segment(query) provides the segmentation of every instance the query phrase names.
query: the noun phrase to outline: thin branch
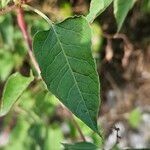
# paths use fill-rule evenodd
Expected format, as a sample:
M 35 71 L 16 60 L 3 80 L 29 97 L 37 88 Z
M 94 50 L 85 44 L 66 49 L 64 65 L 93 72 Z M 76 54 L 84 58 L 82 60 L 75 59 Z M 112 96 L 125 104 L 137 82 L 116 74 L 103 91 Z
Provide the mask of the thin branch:
M 21 6 L 25 9 L 30 10 L 34 12 L 40 16 L 46 21 L 47 21 L 48 24 L 51 25 L 54 23 L 43 13 L 39 10 L 33 7 L 26 4 L 25 4 Z
M 112 44 L 112 40 L 108 38 L 107 41 L 106 50 L 105 48 L 106 53 L 105 58 L 109 63 L 112 59 L 113 57 L 113 51 Z
M 103 33 L 103 37 L 107 38 L 108 39 L 122 39 L 124 43 L 125 43 L 128 48 L 129 49 L 133 49 L 133 45 L 132 44 L 129 40 L 125 34 L 118 33 L 113 35 L 105 33 Z
M 0 9 L 0 16 L 3 15 L 4 15 L 16 9 L 22 5 L 23 4 L 31 2 L 33 0 L 27 0 L 25 1 L 21 1 L 21 3 L 20 4 L 14 3 L 9 4 L 7 7 L 3 8 Z
M 118 33 L 114 35 L 106 34 L 108 33 L 103 33 L 103 35 L 107 40 L 118 39 L 122 39 L 124 43 L 124 56 L 122 60 L 122 63 L 123 67 L 127 67 L 129 61 L 129 57 L 130 57 L 133 50 L 134 49 L 132 44 L 128 38 L 125 34 Z
M 24 12 L 22 8 L 21 7 L 17 9 L 17 17 L 18 25 L 21 31 L 26 42 L 28 46 L 28 50 L 29 48 L 28 53 L 30 58 L 35 68 L 39 75 L 40 75 L 40 71 L 41 72 L 39 67 L 36 61 L 34 55 L 33 57 L 32 48 L 32 41 L 27 31 L 27 26 L 24 19 Z
M 12 11 L 18 7 L 17 5 L 13 3 L 13 4 L 10 5 L 5 8 L 0 9 L 0 16 Z
M 86 140 L 83 133 L 82 134 L 82 130 L 80 128 L 73 115 L 70 111 L 68 111 L 69 113 L 70 118 L 72 121 L 74 125 L 78 131 L 82 140 L 85 142 L 86 142 Z
M 63 109 L 67 111 L 67 114 L 70 119 L 72 122 L 74 126 L 78 131 L 82 140 L 85 141 L 86 141 L 86 140 L 83 133 L 82 132 L 82 131 L 79 126 L 73 115 L 71 111 L 70 111 L 61 103 L 60 102 L 62 109 Z

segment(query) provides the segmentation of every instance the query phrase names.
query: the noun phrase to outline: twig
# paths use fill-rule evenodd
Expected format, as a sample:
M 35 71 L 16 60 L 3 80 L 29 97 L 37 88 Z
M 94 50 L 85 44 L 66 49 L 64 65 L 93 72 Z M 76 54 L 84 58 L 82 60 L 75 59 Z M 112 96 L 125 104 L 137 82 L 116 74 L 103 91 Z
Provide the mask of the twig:
M 70 119 L 74 125 L 75 127 L 78 131 L 82 140 L 85 141 L 86 141 L 86 140 L 83 133 L 82 134 L 82 130 L 80 128 L 73 115 L 72 112 L 71 112 L 67 109 L 66 108 L 62 103 L 60 103 L 62 108 L 63 109 L 67 111 L 67 115 Z
M 20 4 L 12 3 L 7 6 L 7 7 L 0 9 L 0 16 L 8 13 L 9 12 L 10 12 L 16 9 L 20 6 L 25 3 L 28 3 L 32 1 L 33 0 L 28 0 L 24 1 L 20 1 L 22 2 Z
M 33 7 L 26 4 L 25 4 L 21 6 L 25 9 L 30 10 L 34 12 L 40 16 L 46 21 L 47 21 L 48 24 L 51 25 L 54 23 L 43 13 L 39 10 Z
M 111 39 L 107 39 L 107 43 L 105 51 L 106 51 L 105 59 L 109 62 L 112 60 L 113 56 L 113 51 L 112 44 L 112 40 Z
M 112 147 L 111 149 L 116 149 L 114 148 L 118 145 L 121 138 L 121 136 L 119 136 L 119 134 L 120 128 L 119 128 L 115 126 L 113 128 L 116 132 L 116 141 Z
M 108 39 L 122 39 L 126 45 L 129 49 L 133 49 L 133 46 L 125 34 L 118 33 L 113 35 L 105 33 L 103 33 L 103 36 Z
M 124 56 L 122 60 L 122 63 L 123 67 L 127 67 L 129 60 L 129 58 L 133 50 L 133 46 L 131 42 L 129 40 L 125 34 L 117 34 L 113 37 L 115 38 L 119 38 L 123 40 L 124 42 Z
M 133 50 L 133 45 L 132 44 L 125 34 L 118 33 L 114 35 L 106 34 L 108 33 L 103 33 L 103 35 L 107 40 L 116 39 L 122 39 L 124 43 L 124 56 L 122 60 L 122 63 L 123 67 L 127 67 L 129 58 Z
M 120 128 L 119 128 L 115 126 L 114 127 L 115 132 L 116 130 L 117 136 L 116 134 L 117 137 L 116 144 L 118 144 L 121 138 L 121 136 L 119 134 Z
M 27 26 L 24 19 L 24 12 L 22 8 L 20 8 L 22 7 L 18 8 L 17 13 L 17 17 L 18 25 L 20 29 L 27 44 L 28 46 L 28 50 L 29 48 L 28 53 L 30 58 L 35 68 L 39 75 L 40 75 L 40 71 L 41 72 L 39 67 L 33 55 L 32 50 L 32 41 L 27 31 Z
M 74 125 L 78 131 L 82 140 L 85 142 L 86 140 L 83 133 L 82 132 L 80 128 L 73 115 L 71 112 L 69 112 L 70 118 L 72 121 Z
M 12 4 L 5 8 L 0 9 L 0 16 L 12 11 L 13 10 L 18 7 L 17 6 L 17 5 L 13 3 L 14 4 Z

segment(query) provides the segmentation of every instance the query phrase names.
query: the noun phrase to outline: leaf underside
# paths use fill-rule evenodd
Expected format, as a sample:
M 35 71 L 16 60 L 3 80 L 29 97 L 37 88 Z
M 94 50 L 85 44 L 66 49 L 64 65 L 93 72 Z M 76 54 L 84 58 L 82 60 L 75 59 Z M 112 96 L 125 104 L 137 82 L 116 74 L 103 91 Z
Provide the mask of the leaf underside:
M 3 116 L 7 114 L 11 108 L 21 95 L 24 91 L 29 85 L 33 80 L 34 79 L 33 76 L 29 77 L 25 77 L 23 76 L 19 73 L 15 73 L 9 77 L 5 85 L 2 97 L 0 108 L 0 116 Z
M 48 31 L 41 31 L 36 34 L 34 38 L 33 45 L 34 53 L 37 60 L 39 64 L 41 71 L 41 75 L 47 86 L 50 91 L 68 108 L 80 119 L 94 131 L 98 133 L 97 122 L 97 116 L 99 108 L 99 81 L 94 60 L 91 53 L 91 30 L 87 21 L 84 16 L 69 18 L 62 22 L 57 24 L 53 24 Z
M 87 20 L 91 23 L 93 22 L 95 18 L 103 12 L 104 12 L 107 7 L 111 4 L 113 0 L 91 0 L 90 8 L 90 12 L 87 16 Z

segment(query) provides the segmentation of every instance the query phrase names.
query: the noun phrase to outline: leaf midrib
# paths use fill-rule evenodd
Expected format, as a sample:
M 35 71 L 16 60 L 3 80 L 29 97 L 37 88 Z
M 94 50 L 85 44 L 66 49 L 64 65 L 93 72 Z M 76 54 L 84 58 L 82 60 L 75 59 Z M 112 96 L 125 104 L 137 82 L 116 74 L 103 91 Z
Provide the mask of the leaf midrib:
M 95 127 L 95 125 L 94 125 L 90 115 L 90 113 L 85 102 L 79 87 L 78 84 L 78 82 L 77 82 L 73 72 L 71 68 L 70 64 L 67 58 L 67 55 L 66 55 L 60 40 L 59 39 L 59 38 L 55 29 L 55 28 L 53 24 L 51 26 L 54 32 L 60 46 L 65 57 L 67 63 L 69 67 L 69 71 L 70 70 L 72 75 L 77 88 L 82 99 L 82 101 L 83 101 L 86 108 L 91 122 L 94 128 L 97 130 Z

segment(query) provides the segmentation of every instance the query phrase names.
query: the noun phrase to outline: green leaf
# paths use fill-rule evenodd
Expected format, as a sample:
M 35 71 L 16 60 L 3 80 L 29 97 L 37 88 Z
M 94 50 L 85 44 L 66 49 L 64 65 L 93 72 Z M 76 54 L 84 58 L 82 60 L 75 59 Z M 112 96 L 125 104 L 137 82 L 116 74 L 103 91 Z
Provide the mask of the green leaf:
M 141 111 L 140 110 L 136 108 L 137 109 L 135 109 L 131 111 L 128 119 L 129 123 L 131 126 L 131 127 L 136 128 L 137 128 L 141 120 L 142 116 Z
M 63 150 L 98 150 L 98 147 L 95 145 L 91 143 L 87 142 L 78 142 L 80 143 L 68 144 L 63 144 L 63 145 L 65 149 Z
M 63 140 L 63 134 L 60 127 L 58 126 L 57 126 L 54 128 L 50 127 L 52 128 L 47 128 L 46 133 L 47 135 L 46 136 L 44 145 L 43 150 L 62 150 L 61 140 L 62 142 Z
M 92 30 L 92 49 L 93 53 L 95 53 L 95 57 L 97 58 L 98 57 L 99 58 L 99 52 L 102 48 L 103 42 L 102 30 L 99 24 L 94 22 L 94 24 L 93 22 L 91 26 Z M 97 52 L 98 54 L 96 55 Z
M 134 5 L 134 3 L 137 1 L 135 0 L 114 0 L 114 13 L 118 27 L 118 30 L 119 32 L 125 19 L 129 11 Z
M 69 18 L 62 22 L 57 24 L 53 24 L 48 31 L 42 31 L 36 34 L 34 38 L 33 45 L 35 56 L 40 66 L 41 72 L 42 77 L 47 85 L 48 89 L 68 108 L 79 118 L 86 124 L 94 131 L 98 133 L 97 122 L 97 118 L 99 107 L 99 97 L 100 93 L 98 75 L 96 71 L 96 66 L 93 58 L 91 52 L 91 30 L 87 21 L 84 16 Z
M 6 85 L 5 85 L 2 97 L 0 108 L 0 116 L 3 116 L 7 114 L 13 105 L 18 99 L 24 91 L 29 85 L 33 80 L 34 79 L 33 76 L 29 77 L 25 77 L 18 73 L 14 73 L 16 74 L 11 75 L 7 81 Z
M 33 141 L 33 146 L 31 147 L 39 147 L 39 149 L 44 150 L 42 148 L 44 145 L 46 138 L 45 139 L 47 132 L 46 134 L 46 129 L 44 125 L 40 123 L 40 124 L 36 122 L 35 123 L 31 125 L 29 130 L 28 131 L 29 136 L 30 136 Z
M 9 76 L 14 66 L 14 62 L 12 53 L 6 50 L 4 50 L 0 49 L 0 81 L 5 81 L 8 76 Z
M 87 20 L 91 23 L 93 22 L 95 18 L 103 12 L 104 12 L 107 7 L 111 4 L 113 0 L 91 0 L 90 8 L 90 12 L 87 16 Z
M 141 4 L 141 9 L 143 13 L 147 13 L 150 14 L 150 0 L 143 0 Z
M 59 9 L 61 17 L 60 15 L 60 17 L 65 18 L 66 18 L 72 15 L 72 10 L 71 3 L 65 2 L 67 3 L 62 3 Z
M 29 121 L 28 123 L 22 115 L 19 116 L 17 116 L 17 122 L 16 120 L 15 125 L 9 134 L 9 143 L 7 143 L 7 145 L 2 149 L 5 150 L 26 150 L 30 148 L 26 147 L 29 145 L 31 140 L 29 136 L 28 135 L 28 131 L 30 127 Z
M 15 46 L 14 41 L 14 37 L 16 33 L 16 31 L 14 35 L 14 31 L 13 18 L 11 14 L 7 14 L 5 15 L 0 17 L 0 47 L 11 50 L 15 49 L 14 48 L 14 44 Z M 9 32 L 9 37 L 8 35 Z

